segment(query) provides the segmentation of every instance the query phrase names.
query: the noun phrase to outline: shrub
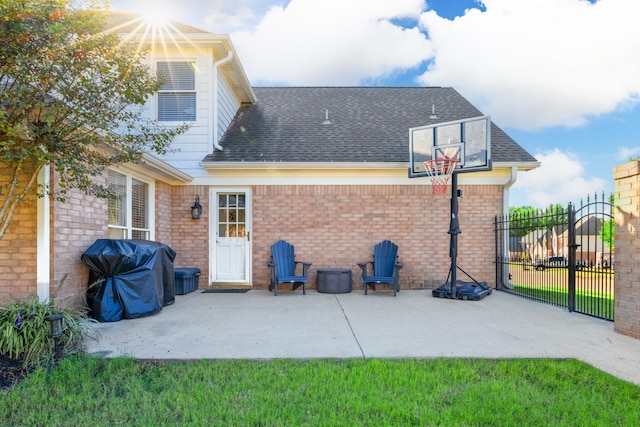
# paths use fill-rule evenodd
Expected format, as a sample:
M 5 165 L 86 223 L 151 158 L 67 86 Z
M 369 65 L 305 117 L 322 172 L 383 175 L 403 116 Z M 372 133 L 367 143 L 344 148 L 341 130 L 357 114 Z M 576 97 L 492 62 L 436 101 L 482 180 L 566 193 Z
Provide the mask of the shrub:
M 97 332 L 90 323 L 94 322 L 83 313 L 75 313 L 68 309 L 55 309 L 52 302 L 40 302 L 38 296 L 24 301 L 16 301 L 11 303 L 5 308 L 0 310 L 0 354 L 9 358 L 22 361 L 25 368 L 31 367 L 51 361 L 55 342 L 50 336 L 50 325 L 44 318 L 49 315 L 58 313 L 63 316 L 63 335 L 58 341 L 62 354 L 71 354 L 83 351 L 85 337 L 97 338 Z

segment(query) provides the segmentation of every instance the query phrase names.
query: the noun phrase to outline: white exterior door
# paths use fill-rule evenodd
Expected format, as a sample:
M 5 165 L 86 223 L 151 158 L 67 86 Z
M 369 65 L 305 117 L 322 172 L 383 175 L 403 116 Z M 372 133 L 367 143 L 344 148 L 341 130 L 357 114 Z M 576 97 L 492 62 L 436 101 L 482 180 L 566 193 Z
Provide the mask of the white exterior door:
M 212 215 L 212 229 L 213 255 L 211 259 L 213 264 L 211 269 L 212 275 L 211 282 L 241 282 L 251 284 L 251 234 L 250 189 L 234 189 L 213 189 L 211 197 Z

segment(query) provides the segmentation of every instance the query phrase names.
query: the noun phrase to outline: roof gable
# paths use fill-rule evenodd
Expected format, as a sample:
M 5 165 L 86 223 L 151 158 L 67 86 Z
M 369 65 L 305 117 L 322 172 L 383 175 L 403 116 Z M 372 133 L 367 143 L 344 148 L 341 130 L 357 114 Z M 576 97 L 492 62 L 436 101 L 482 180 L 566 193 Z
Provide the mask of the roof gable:
M 109 12 L 108 24 L 109 30 L 134 43 L 139 43 L 141 47 L 149 47 L 151 56 L 157 57 L 183 55 L 188 57 L 201 54 L 208 55 L 211 51 L 214 61 L 222 64 L 221 68 L 238 99 L 242 102 L 255 102 L 255 97 L 251 85 L 237 54 L 229 35 L 209 32 L 181 22 L 170 20 L 162 25 L 151 25 L 141 17 L 134 14 L 123 12 Z

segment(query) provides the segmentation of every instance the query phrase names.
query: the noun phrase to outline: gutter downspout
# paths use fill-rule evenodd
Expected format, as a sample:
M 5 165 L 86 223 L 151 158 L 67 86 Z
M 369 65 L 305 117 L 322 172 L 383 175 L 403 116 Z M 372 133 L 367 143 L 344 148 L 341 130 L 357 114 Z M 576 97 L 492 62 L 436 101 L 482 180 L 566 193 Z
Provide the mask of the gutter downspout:
M 509 213 L 509 191 L 517 179 L 517 175 L 518 171 L 516 166 L 512 166 L 510 170 L 510 174 L 509 178 L 504 185 L 503 206 L 503 216 L 508 215 Z M 509 289 L 513 289 L 513 285 L 510 283 L 509 276 L 509 268 L 508 263 L 503 263 L 502 278 L 501 283 Z M 503 243 L 502 254 L 508 254 L 510 247 L 509 230 L 507 226 L 503 231 Z
M 50 196 L 38 197 L 37 208 L 37 269 L 36 273 L 37 279 L 37 295 L 40 301 L 49 301 L 51 294 L 50 283 L 51 285 L 50 266 L 51 255 L 50 214 Z M 49 188 L 51 184 L 51 168 L 47 164 L 40 172 L 38 176 L 38 185 Z
M 210 125 L 213 144 L 213 148 L 211 152 L 215 150 L 219 151 L 223 151 L 223 147 L 219 145 L 218 124 L 218 80 L 219 68 L 233 59 L 233 51 L 229 51 L 226 57 L 214 62 L 213 67 L 213 93 L 211 97 L 211 106 L 212 116 L 210 120 Z
M 509 190 L 515 183 L 517 179 L 517 175 L 518 171 L 516 166 L 512 166 L 510 170 L 510 175 L 508 180 L 504 185 L 503 208 L 503 213 L 506 214 L 509 212 Z

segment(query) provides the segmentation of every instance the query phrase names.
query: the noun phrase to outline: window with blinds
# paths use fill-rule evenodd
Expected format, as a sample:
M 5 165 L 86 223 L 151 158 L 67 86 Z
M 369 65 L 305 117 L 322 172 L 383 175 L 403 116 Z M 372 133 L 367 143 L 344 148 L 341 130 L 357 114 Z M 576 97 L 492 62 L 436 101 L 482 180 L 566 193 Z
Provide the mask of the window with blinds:
M 108 237 L 120 239 L 142 239 L 146 240 L 150 239 L 150 216 L 149 201 L 150 187 L 148 183 L 139 180 L 118 172 L 109 170 L 109 180 L 110 186 L 116 191 L 117 199 L 108 201 L 108 216 L 109 220 L 108 231 Z
M 131 211 L 132 237 L 134 239 L 148 239 L 148 184 L 132 178 L 131 204 L 132 208 Z
M 158 117 L 158 121 L 196 121 L 196 103 L 195 74 L 194 63 L 185 61 L 175 62 L 157 62 L 157 73 L 159 78 L 164 82 L 162 87 L 158 92 L 157 111 Z

